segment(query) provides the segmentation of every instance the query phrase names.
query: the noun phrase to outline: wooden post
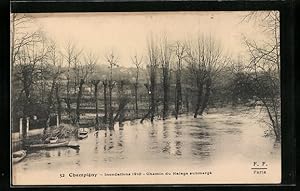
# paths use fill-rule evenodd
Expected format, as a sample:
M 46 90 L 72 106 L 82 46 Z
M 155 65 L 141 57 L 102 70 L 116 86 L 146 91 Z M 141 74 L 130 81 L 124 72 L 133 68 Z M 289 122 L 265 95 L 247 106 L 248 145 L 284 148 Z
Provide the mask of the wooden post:
M 26 120 L 26 136 L 28 136 L 29 128 L 29 119 L 31 118 L 27 117 Z
M 56 115 L 56 120 L 57 124 L 56 124 L 58 128 L 59 126 L 59 122 L 60 124 L 59 117 L 60 116 Z
M 23 136 L 23 118 L 20 118 L 19 123 L 19 138 L 22 139 L 23 138 L 22 134 Z

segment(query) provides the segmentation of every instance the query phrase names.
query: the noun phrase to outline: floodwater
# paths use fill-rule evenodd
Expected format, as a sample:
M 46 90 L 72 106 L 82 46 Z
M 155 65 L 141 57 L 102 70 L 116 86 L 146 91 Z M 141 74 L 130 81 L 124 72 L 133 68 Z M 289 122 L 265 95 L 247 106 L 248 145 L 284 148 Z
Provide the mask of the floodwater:
M 99 131 L 98 136 L 92 128 L 87 139 L 73 141 L 80 144 L 80 150 L 69 148 L 60 148 L 28 152 L 26 158 L 18 164 L 13 165 L 13 184 L 90 184 L 163 183 L 279 183 L 281 178 L 280 144 L 274 142 L 274 138 L 264 136 L 264 131 L 268 129 L 262 120 L 268 120 L 259 109 L 247 110 L 240 110 L 225 109 L 212 112 L 196 119 L 191 116 L 182 115 L 178 120 L 172 118 L 165 121 L 157 120 L 152 124 L 146 120 L 142 125 L 138 122 L 125 122 L 123 128 L 116 125 L 114 131 Z M 180 172 L 203 171 L 213 173 L 208 176 L 178 177 L 173 171 Z M 260 165 L 263 163 L 267 164 L 266 173 L 257 175 L 252 168 L 255 162 Z M 137 172 L 140 176 L 106 176 L 105 173 L 133 173 Z M 79 178 L 69 174 L 94 173 L 99 177 Z M 164 173 L 168 171 L 172 174 L 168 177 L 162 175 L 154 176 L 150 173 Z

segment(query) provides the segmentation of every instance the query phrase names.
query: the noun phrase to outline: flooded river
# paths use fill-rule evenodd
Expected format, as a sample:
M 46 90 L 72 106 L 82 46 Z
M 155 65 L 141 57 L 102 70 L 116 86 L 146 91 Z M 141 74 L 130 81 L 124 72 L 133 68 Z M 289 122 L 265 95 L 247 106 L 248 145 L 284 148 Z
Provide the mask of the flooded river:
M 232 110 L 223 110 L 212 112 L 196 119 L 191 116 L 182 115 L 178 120 L 172 119 L 156 121 L 152 124 L 146 120 L 142 125 L 138 122 L 125 122 L 123 128 L 116 125 L 114 131 L 99 131 L 98 136 L 92 128 L 87 139 L 73 141 L 80 144 L 80 150 L 69 148 L 60 148 L 48 150 L 41 150 L 32 152 L 28 151 L 27 157 L 18 164 L 13 165 L 13 178 L 14 184 L 96 184 L 155 183 L 241 183 L 280 182 L 280 145 L 271 137 L 264 137 L 264 131 L 268 128 L 262 121 L 263 115 L 257 110 L 236 111 Z M 265 161 L 267 165 L 266 175 L 257 175 L 252 168 L 255 161 L 258 165 Z M 211 172 L 213 175 L 187 177 L 174 174 L 174 171 L 179 172 Z M 73 174 L 95 173 L 99 176 L 86 178 L 78 177 L 72 177 Z M 113 173 L 139 173 L 139 176 L 117 176 Z M 161 175 L 153 175 L 157 173 L 170 172 L 172 174 L 168 177 Z

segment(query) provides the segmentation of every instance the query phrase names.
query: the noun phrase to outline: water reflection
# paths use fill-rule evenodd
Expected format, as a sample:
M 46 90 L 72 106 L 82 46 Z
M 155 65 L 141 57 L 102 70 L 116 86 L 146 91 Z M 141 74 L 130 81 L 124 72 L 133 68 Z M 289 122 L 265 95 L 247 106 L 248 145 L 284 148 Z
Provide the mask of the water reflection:
M 169 154 L 170 154 L 170 150 L 171 148 L 170 144 L 168 127 L 165 122 L 165 120 L 162 125 L 163 125 L 163 134 L 162 132 L 163 136 L 162 145 L 163 145 L 162 152 Z
M 166 139 L 170 136 L 169 135 L 168 127 L 164 121 L 163 124 L 163 138 Z
M 269 159 L 267 157 L 273 158 L 280 155 L 280 143 L 275 143 L 270 139 L 262 137 L 263 131 L 259 125 L 251 117 L 242 120 L 238 113 L 232 114 L 227 114 L 211 114 L 199 119 L 195 119 L 189 116 L 181 116 L 178 120 L 172 119 L 164 121 L 157 121 L 153 123 L 146 121 L 142 125 L 138 122 L 126 122 L 123 127 L 116 126 L 115 131 L 109 130 L 91 131 L 86 139 L 74 141 L 80 145 L 80 149 L 75 150 L 71 148 L 60 148 L 48 150 L 42 150 L 28 151 L 27 157 L 21 162 L 15 165 L 26 171 L 42 169 L 57 171 L 60 166 L 72 168 L 91 166 L 96 167 L 110 165 L 122 165 L 126 166 L 139 164 L 146 165 L 179 165 L 189 163 L 202 165 L 204 162 L 216 160 L 220 157 L 231 158 L 233 153 L 245 156 L 246 159 L 254 156 L 250 153 L 256 153 L 255 157 L 259 157 Z
M 104 143 L 104 151 L 108 151 L 114 147 L 113 136 L 113 135 L 110 131 L 109 134 L 106 130 L 105 134 Z M 108 134 L 110 135 L 107 135 Z
M 190 132 L 190 136 L 192 140 L 191 143 L 191 151 L 194 157 L 198 158 L 199 159 L 204 159 L 210 157 L 211 153 L 215 149 L 213 148 L 214 142 L 214 140 L 209 128 L 208 129 L 208 124 L 204 121 L 200 121 L 199 125 L 193 127 L 195 127 Z
M 99 143 L 98 132 L 95 136 L 96 140 L 95 138 L 96 142 L 95 140 L 95 145 L 94 149 L 95 153 L 98 153 Z
M 183 144 L 182 143 L 181 137 L 183 133 L 182 132 L 182 122 L 180 121 L 176 121 L 175 124 L 170 124 L 170 122 L 163 122 L 162 125 L 162 136 L 162 151 L 165 155 L 164 154 L 164 158 L 172 158 L 172 154 L 173 155 L 176 157 L 183 155 L 181 149 Z
M 117 151 L 116 151 L 118 154 L 118 158 L 120 159 L 124 159 L 124 155 L 123 154 L 125 149 L 124 138 L 124 131 L 123 127 L 124 126 L 120 127 L 118 137 Z
M 175 140 L 175 146 L 176 150 L 175 153 L 177 156 L 181 156 L 182 155 L 182 151 L 181 151 L 183 144 L 182 140 L 181 138 L 183 134 L 182 129 L 182 121 L 176 121 L 175 124 L 175 137 L 174 142 Z
M 180 141 L 176 141 L 175 143 L 176 147 L 176 151 L 175 154 L 179 156 L 183 155 L 182 154 L 181 150 L 182 146 L 182 142 Z
M 119 131 L 119 137 L 118 146 L 123 148 L 123 128 L 120 128 Z
M 182 135 L 182 121 L 176 121 L 175 124 L 175 130 L 176 138 L 183 136 Z
M 155 124 L 153 123 L 151 123 L 149 129 L 148 128 L 149 141 L 148 145 L 149 149 L 149 151 L 156 153 L 158 152 L 158 146 L 157 133 L 158 131 Z
M 80 166 L 80 160 L 78 160 L 74 163 L 78 166 Z

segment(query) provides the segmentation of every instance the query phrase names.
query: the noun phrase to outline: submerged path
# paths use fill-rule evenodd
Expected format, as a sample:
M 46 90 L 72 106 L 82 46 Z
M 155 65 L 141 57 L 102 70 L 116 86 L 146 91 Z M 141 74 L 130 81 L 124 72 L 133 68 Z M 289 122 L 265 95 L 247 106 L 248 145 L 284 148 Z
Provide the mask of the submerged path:
M 88 138 L 83 140 L 75 141 L 80 144 L 80 150 L 76 150 L 69 148 L 60 148 L 48 150 L 41 150 L 29 153 L 27 157 L 21 162 L 13 166 L 13 172 L 16 182 L 28 182 L 27 177 L 31 177 L 40 173 L 53 174 L 45 180 L 54 181 L 61 172 L 71 173 L 84 172 L 94 174 L 95 170 L 103 172 L 107 169 L 146 169 L 145 172 L 149 169 L 154 169 L 154 174 L 156 169 L 176 169 L 182 167 L 188 168 L 211 169 L 236 169 L 237 165 L 250 170 L 251 166 L 254 161 L 266 161 L 273 164 L 274 168 L 273 170 L 280 171 L 280 145 L 274 143 L 274 139 L 270 137 L 264 137 L 264 131 L 268 129 L 262 121 L 261 115 L 258 110 L 245 111 L 223 110 L 210 113 L 202 117 L 195 119 L 191 116 L 182 116 L 177 120 L 173 119 L 169 119 L 165 121 L 156 121 L 152 124 L 146 120 L 143 125 L 138 122 L 126 122 L 123 127 L 116 126 L 114 131 L 99 131 L 98 136 L 94 131 L 90 132 Z M 110 170 L 105 173 L 111 173 Z

